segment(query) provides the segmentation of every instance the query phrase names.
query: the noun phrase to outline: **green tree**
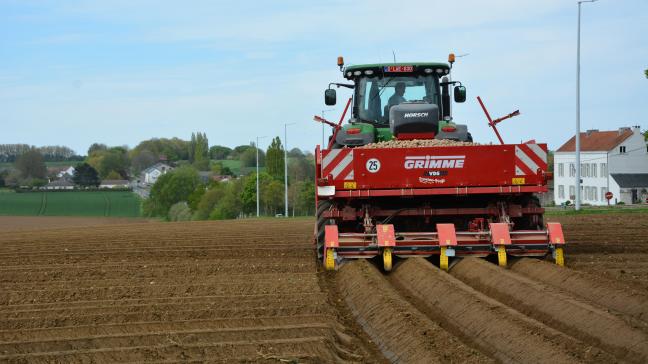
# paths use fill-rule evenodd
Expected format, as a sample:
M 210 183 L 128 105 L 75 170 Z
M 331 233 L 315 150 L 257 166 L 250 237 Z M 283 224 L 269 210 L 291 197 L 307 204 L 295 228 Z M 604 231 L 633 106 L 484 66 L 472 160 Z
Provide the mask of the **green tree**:
M 187 202 L 188 205 L 192 212 L 196 211 L 199 203 L 202 198 L 206 192 L 208 188 L 207 186 L 201 183 L 196 188 L 189 196 Z
M 130 162 L 127 150 L 121 147 L 114 147 L 107 150 L 100 152 L 100 158 L 98 164 L 98 171 L 101 177 L 108 180 L 108 176 L 112 171 L 117 172 L 121 177 L 119 178 L 127 178 Z M 96 151 L 93 155 L 97 155 Z
M 250 146 L 241 152 L 239 159 L 241 162 L 241 167 L 255 167 L 256 163 L 257 151 L 254 146 Z M 265 155 L 264 151 L 259 149 L 258 151 L 259 155 L 259 166 L 261 167 L 265 166 Z
M 147 150 L 154 155 L 154 162 L 142 168 L 146 168 L 152 164 L 160 160 L 176 161 L 189 159 L 189 142 L 178 138 L 166 139 L 168 138 L 154 138 L 140 142 L 131 152 L 130 158 L 134 160 L 137 155 L 145 150 Z
M 139 151 L 131 152 L 130 155 L 132 170 L 135 174 L 139 174 L 140 172 L 156 163 L 159 159 L 159 157 L 148 149 L 143 149 Z
M 232 151 L 234 151 L 230 148 L 224 146 L 216 145 L 209 148 L 210 159 L 216 160 L 220 160 L 227 159 Z
M 265 214 L 268 215 L 273 216 L 278 213 L 282 210 L 284 203 L 284 188 L 283 183 L 276 180 L 277 179 L 272 179 L 272 180 L 260 186 L 261 200 L 262 205 L 263 203 Z
M 256 173 L 252 173 L 244 178 L 243 186 L 241 192 L 241 199 L 242 211 L 249 214 L 256 213 Z M 274 180 L 270 175 L 262 171 L 259 175 L 259 184 L 261 192 L 259 196 L 263 197 L 262 187 Z M 260 201 L 260 206 L 264 206 L 263 201 Z
M 169 209 L 168 218 L 169 221 L 187 221 L 191 220 L 191 211 L 186 202 L 182 201 L 175 204 Z
M 105 144 L 97 143 L 93 143 L 89 148 L 87 154 L 89 156 L 94 153 L 97 152 L 99 152 L 107 150 L 108 148 Z
M 240 197 L 240 193 L 242 188 L 242 184 L 240 180 L 237 180 L 226 183 L 226 191 L 223 197 L 218 200 L 208 218 L 213 220 L 217 219 L 232 219 L 238 217 L 242 211 L 242 203 Z
M 103 179 L 108 180 L 119 180 L 123 178 L 119 173 L 113 170 L 114 171 L 109 172 L 107 176 Z
M 197 187 L 200 183 L 200 179 L 197 170 L 189 166 L 184 166 L 176 169 L 159 177 L 155 184 L 152 186 L 149 197 L 144 203 L 144 211 L 147 216 L 167 216 L 169 210 L 172 205 L 178 202 L 187 201 L 189 196 Z
M 195 133 L 191 133 L 191 138 L 188 144 L 188 154 L 189 158 L 188 159 L 190 163 L 193 163 L 194 161 L 195 151 L 197 142 Z
M 296 205 L 300 215 L 305 216 L 311 216 L 315 214 L 315 184 L 311 181 L 303 182 L 300 184 L 300 188 Z
M 284 149 L 282 145 L 279 137 L 274 137 L 270 145 L 267 150 L 266 157 L 266 172 L 276 179 L 283 179 L 284 175 Z
M 648 69 L 647 69 L 643 72 L 645 73 L 645 77 L 648 78 Z
M 46 177 L 47 171 L 42 154 L 35 148 L 32 147 L 24 153 L 18 157 L 15 163 L 15 167 L 20 173 L 21 177 L 26 179 L 31 178 L 43 179 Z
M 86 163 L 81 163 L 76 166 L 73 178 L 73 182 L 78 185 L 85 187 L 95 187 L 99 186 L 100 182 L 99 178 L 98 173 L 90 164 Z
M 209 169 L 209 160 L 210 162 L 209 153 L 208 140 L 205 133 L 197 133 L 195 136 L 195 144 L 193 152 L 193 164 L 197 169 L 201 171 L 205 171 Z
M 234 176 L 234 174 L 230 168 L 226 166 L 224 166 L 222 162 L 213 162 L 211 166 L 211 170 L 215 175 L 228 176 Z
M 212 211 L 216 205 L 225 195 L 226 190 L 224 185 L 221 183 L 215 183 L 204 193 L 197 205 L 194 215 L 194 220 L 204 220 L 208 219 Z

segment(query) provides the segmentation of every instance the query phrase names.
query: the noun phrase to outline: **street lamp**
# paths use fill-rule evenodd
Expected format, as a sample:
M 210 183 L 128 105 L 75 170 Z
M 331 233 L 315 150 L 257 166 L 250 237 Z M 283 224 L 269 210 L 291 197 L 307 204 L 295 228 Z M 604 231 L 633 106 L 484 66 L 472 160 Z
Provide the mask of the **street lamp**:
M 285 197 L 285 217 L 288 217 L 288 174 L 287 176 L 288 171 L 287 148 L 288 150 L 287 135 L 287 126 L 297 124 L 294 122 L 290 123 L 284 123 L 284 175 Z
M 581 6 L 582 3 L 592 3 L 598 0 L 580 0 L 578 3 L 577 43 L 577 54 L 576 77 L 576 132 L 575 136 L 576 168 L 575 206 L 575 210 L 580 210 L 581 200 L 581 174 L 580 151 L 580 52 Z
M 266 136 L 258 137 L 257 135 L 256 140 L 256 146 L 255 144 L 256 152 L 256 216 L 259 217 L 260 215 L 260 205 L 259 200 L 260 202 L 259 191 L 259 140 L 265 138 L 266 138 Z
M 322 145 L 321 143 L 322 148 L 325 148 L 325 125 L 326 124 L 322 123 Z M 332 108 L 331 109 L 323 110 L 322 109 L 321 116 L 324 120 L 325 117 L 324 116 L 326 112 L 330 112 L 336 110 Z

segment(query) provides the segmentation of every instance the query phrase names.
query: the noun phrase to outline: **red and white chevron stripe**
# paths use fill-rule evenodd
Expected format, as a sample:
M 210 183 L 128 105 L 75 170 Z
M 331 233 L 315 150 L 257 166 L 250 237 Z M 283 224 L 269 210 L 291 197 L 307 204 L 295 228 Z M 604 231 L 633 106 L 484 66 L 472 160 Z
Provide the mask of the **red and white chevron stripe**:
M 537 169 L 546 170 L 547 168 L 547 153 L 538 144 L 520 144 L 515 146 L 515 170 L 517 176 L 533 175 L 537 174 Z
M 332 175 L 333 179 L 354 180 L 353 157 L 353 149 L 349 148 L 343 148 L 341 149 L 334 149 L 323 152 L 322 167 L 322 176 Z

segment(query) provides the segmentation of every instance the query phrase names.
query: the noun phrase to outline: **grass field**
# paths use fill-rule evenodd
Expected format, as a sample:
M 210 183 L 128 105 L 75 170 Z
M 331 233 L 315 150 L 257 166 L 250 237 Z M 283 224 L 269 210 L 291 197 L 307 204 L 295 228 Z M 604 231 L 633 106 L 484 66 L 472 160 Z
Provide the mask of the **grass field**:
M 140 217 L 140 199 L 132 192 L 101 192 L 42 192 L 20 193 L 0 193 L 0 215 L 11 216 L 95 216 L 118 217 Z

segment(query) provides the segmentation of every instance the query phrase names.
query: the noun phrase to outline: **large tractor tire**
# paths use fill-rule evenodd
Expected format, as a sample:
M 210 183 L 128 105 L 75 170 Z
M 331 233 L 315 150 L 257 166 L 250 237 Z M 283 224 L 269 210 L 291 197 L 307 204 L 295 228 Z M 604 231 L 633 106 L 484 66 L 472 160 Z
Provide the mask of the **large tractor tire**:
M 322 260 L 323 256 L 324 245 L 324 241 L 325 225 L 334 224 L 334 220 L 323 217 L 323 213 L 331 208 L 332 204 L 329 200 L 322 200 L 318 202 L 317 213 L 317 255 L 319 260 Z

